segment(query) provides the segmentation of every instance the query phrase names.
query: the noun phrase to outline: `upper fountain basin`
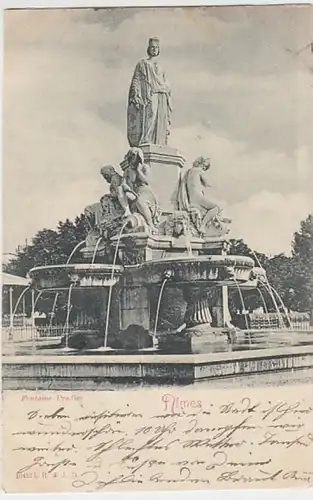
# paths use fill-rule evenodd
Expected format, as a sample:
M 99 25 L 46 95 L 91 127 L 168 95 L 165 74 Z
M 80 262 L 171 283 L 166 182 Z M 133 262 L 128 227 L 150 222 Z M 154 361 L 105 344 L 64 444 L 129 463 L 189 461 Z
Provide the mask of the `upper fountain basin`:
M 114 266 L 114 273 L 112 272 L 113 268 L 113 265 L 109 264 L 67 264 L 63 265 L 58 265 L 42 266 L 33 268 L 28 272 L 34 287 L 41 290 L 48 289 L 68 289 L 71 285 L 75 287 L 106 287 L 115 285 L 123 271 L 123 267 L 118 265 Z
M 249 257 L 245 257 L 230 255 L 225 256 L 219 255 L 209 255 L 207 256 L 196 256 L 185 258 L 174 258 L 155 261 L 148 261 L 139 266 L 129 267 L 126 276 L 126 281 L 130 280 L 137 284 L 154 284 L 162 282 L 163 279 L 168 278 L 170 283 L 176 284 L 181 283 L 208 283 L 224 285 L 233 285 L 237 283 L 247 283 L 251 278 L 251 272 L 254 267 L 254 261 Z

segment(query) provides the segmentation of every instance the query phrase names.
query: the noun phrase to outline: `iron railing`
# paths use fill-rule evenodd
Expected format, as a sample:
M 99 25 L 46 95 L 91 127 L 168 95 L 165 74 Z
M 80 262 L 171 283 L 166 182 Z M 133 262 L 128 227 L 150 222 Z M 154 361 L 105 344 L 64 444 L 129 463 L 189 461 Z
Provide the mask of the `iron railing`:
M 65 331 L 64 325 L 44 326 L 31 326 L 28 325 L 24 326 L 13 326 L 15 327 L 2 326 L 2 341 L 5 342 L 13 341 L 14 342 L 20 342 L 24 341 L 39 340 L 45 338 L 58 338 L 64 336 Z M 71 331 L 71 326 L 67 331 Z

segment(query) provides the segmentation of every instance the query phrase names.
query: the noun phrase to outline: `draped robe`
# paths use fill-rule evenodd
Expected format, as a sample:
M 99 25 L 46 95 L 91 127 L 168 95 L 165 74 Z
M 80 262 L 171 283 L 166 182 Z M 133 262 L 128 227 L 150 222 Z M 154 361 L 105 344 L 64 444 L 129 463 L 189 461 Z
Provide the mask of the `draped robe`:
M 136 65 L 130 87 L 129 91 L 127 121 L 127 131 L 129 143 L 131 147 L 138 146 L 145 144 L 154 144 L 163 146 L 167 144 L 167 138 L 169 133 L 171 109 L 171 104 L 170 89 L 165 74 L 157 62 L 153 59 L 143 59 Z M 138 99 L 139 107 L 134 104 L 133 99 Z

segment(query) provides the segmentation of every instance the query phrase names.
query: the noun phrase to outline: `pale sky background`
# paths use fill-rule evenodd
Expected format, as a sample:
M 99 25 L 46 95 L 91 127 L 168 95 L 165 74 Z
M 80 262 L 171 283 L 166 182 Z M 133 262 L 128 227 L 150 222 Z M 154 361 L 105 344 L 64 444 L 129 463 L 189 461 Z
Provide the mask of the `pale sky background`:
M 233 219 L 232 237 L 242 237 L 257 250 L 268 253 L 289 252 L 291 238 L 301 221 L 313 209 L 313 55 L 308 47 L 297 56 L 287 51 L 300 49 L 313 40 L 313 9 L 307 6 L 229 7 L 148 9 L 82 9 L 7 11 L 4 16 L 4 154 L 4 221 L 3 252 L 11 252 L 43 227 L 54 229 L 58 221 L 81 213 L 86 205 L 97 201 L 108 188 L 98 172 L 102 164 L 120 163 L 128 147 L 126 132 L 126 106 L 128 89 L 134 66 L 145 53 L 148 36 L 158 36 L 161 41 L 161 61 L 172 87 L 174 112 L 170 146 L 180 149 L 189 162 L 199 155 L 210 155 L 212 162 L 211 178 L 215 196 L 223 201 Z

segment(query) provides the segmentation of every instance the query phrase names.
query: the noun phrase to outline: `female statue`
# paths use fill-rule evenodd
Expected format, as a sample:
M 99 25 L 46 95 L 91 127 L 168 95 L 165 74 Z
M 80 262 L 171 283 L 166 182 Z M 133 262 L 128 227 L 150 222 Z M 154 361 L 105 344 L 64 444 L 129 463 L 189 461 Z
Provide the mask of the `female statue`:
M 148 58 L 140 60 L 135 68 L 129 91 L 127 119 L 127 126 L 128 138 L 130 146 L 134 147 L 146 144 L 153 144 L 165 146 L 169 135 L 170 119 L 172 109 L 171 102 L 171 91 L 165 74 L 157 61 L 160 51 L 158 38 L 150 38 L 147 51 Z

